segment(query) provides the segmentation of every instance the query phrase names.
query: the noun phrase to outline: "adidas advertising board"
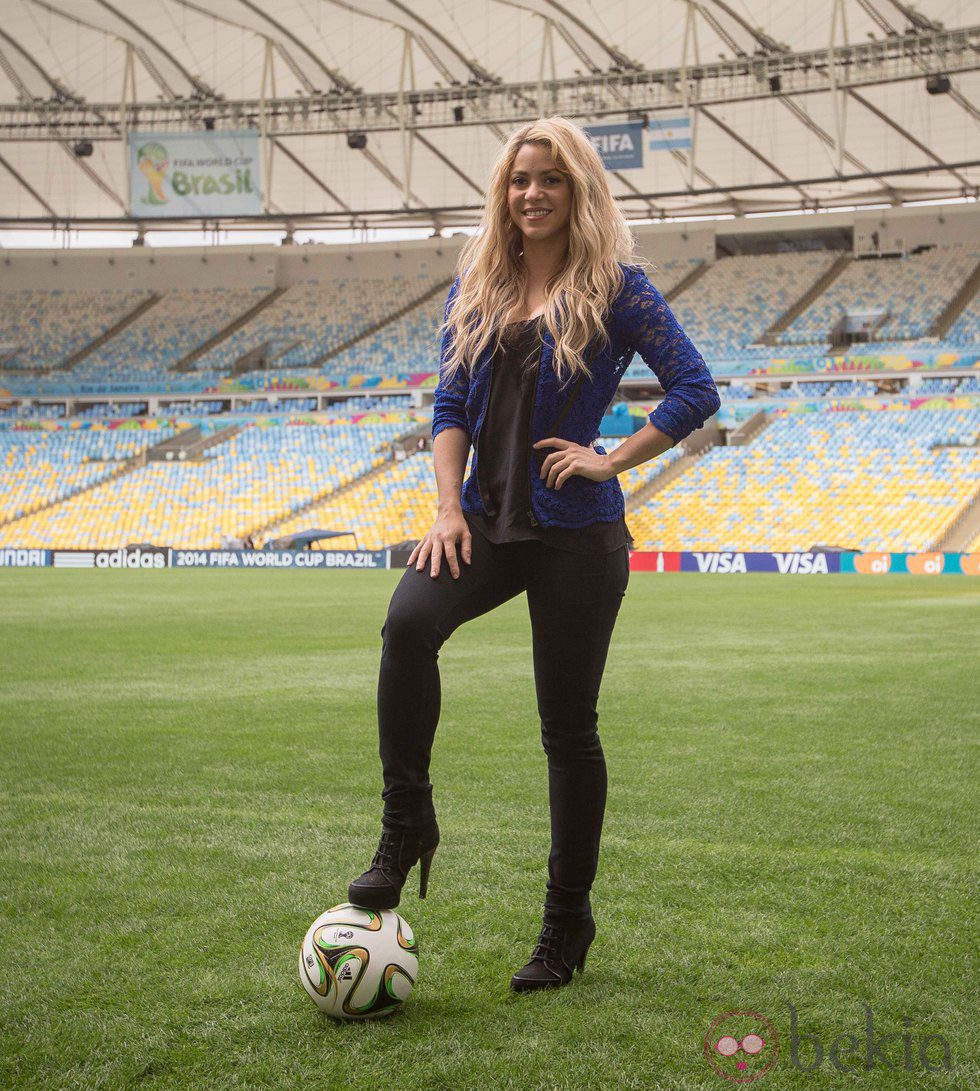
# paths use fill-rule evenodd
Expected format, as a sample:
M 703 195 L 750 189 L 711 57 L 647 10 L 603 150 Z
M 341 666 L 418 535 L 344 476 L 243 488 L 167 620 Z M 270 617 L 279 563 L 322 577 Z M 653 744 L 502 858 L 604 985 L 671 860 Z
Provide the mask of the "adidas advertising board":
M 980 553 L 878 553 L 805 551 L 797 552 L 682 551 L 634 551 L 629 558 L 632 572 L 692 572 L 726 575 L 755 572 L 795 575 L 853 574 L 870 576 L 896 574 L 937 575 L 980 575 Z M 121 570 L 158 570 L 166 568 L 341 569 L 401 569 L 404 564 L 405 551 L 376 551 L 182 550 L 157 547 L 105 550 L 53 550 L 12 546 L 0 548 L 0 568 L 52 567 Z

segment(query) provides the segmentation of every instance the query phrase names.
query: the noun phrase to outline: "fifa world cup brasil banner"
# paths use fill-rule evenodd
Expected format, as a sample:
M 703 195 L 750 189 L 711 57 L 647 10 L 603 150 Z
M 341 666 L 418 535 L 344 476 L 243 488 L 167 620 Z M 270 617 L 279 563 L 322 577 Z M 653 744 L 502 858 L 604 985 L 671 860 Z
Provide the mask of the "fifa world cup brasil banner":
M 130 199 L 132 215 L 139 218 L 163 217 L 206 218 L 261 214 L 259 136 L 255 131 L 220 132 L 206 131 L 182 133 L 130 133 L 128 139 L 130 171 Z

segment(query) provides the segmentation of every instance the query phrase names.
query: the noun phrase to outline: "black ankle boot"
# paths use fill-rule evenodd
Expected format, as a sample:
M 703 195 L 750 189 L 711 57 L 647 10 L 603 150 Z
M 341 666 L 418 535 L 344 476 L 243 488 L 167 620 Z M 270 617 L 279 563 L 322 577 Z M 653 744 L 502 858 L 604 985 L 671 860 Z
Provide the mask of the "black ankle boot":
M 438 825 L 434 822 L 419 830 L 404 830 L 383 826 L 381 838 L 370 868 L 349 885 L 348 899 L 354 905 L 371 909 L 393 909 L 399 904 L 402 888 L 412 867 L 421 861 L 419 898 L 426 898 L 431 859 L 440 840 Z
M 587 952 L 596 934 L 595 922 L 591 915 L 583 920 L 571 920 L 556 922 L 545 921 L 530 961 L 511 977 L 511 988 L 517 991 L 529 991 L 534 989 L 563 987 L 571 982 L 575 967 L 581 972 L 584 968 Z

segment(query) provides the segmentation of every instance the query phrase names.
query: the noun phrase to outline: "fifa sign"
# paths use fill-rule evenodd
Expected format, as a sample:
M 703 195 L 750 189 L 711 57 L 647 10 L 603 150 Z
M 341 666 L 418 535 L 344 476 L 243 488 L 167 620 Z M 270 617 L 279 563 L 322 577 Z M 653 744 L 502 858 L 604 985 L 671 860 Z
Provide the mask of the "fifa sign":
M 207 131 L 182 133 L 130 133 L 128 137 L 130 200 L 132 214 L 141 218 L 206 218 L 261 214 L 259 136 L 255 131 Z
M 643 166 L 643 122 L 638 120 L 617 123 L 586 126 L 585 131 L 590 141 L 598 152 L 606 170 L 619 170 L 639 168 Z

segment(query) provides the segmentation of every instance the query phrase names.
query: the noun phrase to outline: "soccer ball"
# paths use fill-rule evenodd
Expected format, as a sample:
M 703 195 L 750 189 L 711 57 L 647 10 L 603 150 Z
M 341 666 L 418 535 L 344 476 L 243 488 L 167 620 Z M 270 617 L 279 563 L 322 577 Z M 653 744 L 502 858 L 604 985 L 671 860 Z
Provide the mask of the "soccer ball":
M 308 929 L 300 950 L 299 973 L 303 987 L 320 1010 L 337 1019 L 348 1020 L 372 1018 L 390 1014 L 410 997 L 418 972 L 418 946 L 409 923 L 393 910 L 375 911 L 346 902 L 335 906 L 320 915 Z

